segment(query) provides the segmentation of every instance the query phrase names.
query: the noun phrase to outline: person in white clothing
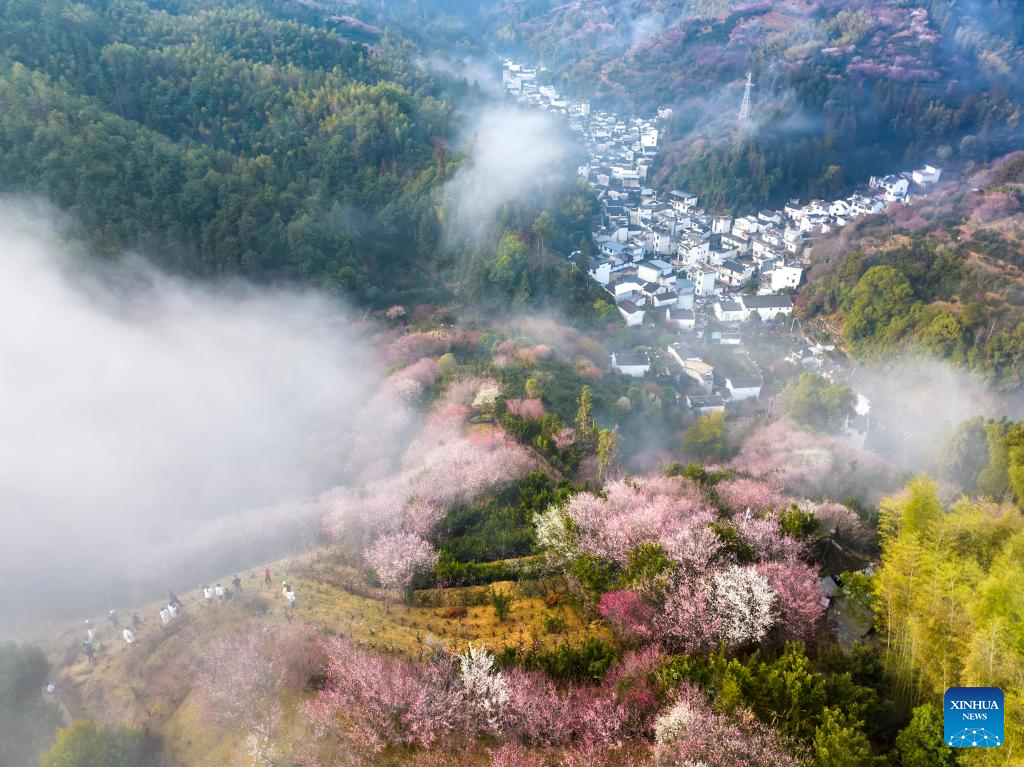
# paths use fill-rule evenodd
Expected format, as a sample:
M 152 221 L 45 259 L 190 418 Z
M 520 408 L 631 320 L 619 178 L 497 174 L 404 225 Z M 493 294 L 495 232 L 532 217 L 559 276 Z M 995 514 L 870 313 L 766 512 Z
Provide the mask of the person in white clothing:
M 123 638 L 130 647 L 134 643 L 135 639 L 134 635 L 131 629 L 126 627 L 123 631 Z
M 171 619 L 169 609 L 165 608 L 159 611 L 160 616 L 162 624 L 165 625 L 169 624 Z

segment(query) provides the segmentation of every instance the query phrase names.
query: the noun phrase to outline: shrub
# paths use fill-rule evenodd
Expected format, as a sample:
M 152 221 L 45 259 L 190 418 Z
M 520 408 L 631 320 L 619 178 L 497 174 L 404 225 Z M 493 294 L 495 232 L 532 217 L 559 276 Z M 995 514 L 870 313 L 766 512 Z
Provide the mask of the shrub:
M 489 592 L 489 598 L 491 603 L 495 610 L 495 614 L 499 621 L 504 622 L 510 613 L 514 599 L 513 594 L 509 591 L 503 590 L 491 589 Z
M 41 767 L 135 767 L 140 764 L 143 754 L 143 740 L 138 732 L 122 727 L 101 727 L 91 720 L 78 720 L 68 727 L 60 730 L 54 742 L 41 758 Z

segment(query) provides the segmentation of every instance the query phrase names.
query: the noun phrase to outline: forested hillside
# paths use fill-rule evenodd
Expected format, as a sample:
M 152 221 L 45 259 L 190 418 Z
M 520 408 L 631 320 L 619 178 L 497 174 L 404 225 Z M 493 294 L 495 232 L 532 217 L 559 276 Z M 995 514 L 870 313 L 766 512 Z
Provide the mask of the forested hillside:
M 450 237 L 443 231 L 449 190 L 442 188 L 468 160 L 459 149 L 470 126 L 456 115 L 454 97 L 472 90 L 462 75 L 424 66 L 414 43 L 318 5 L 252 1 L 237 3 L 48 0 L 42 3 L 2 0 L 0 10 L 0 192 L 41 196 L 69 214 L 73 232 L 111 256 L 133 248 L 171 272 L 318 286 L 368 304 L 460 298 L 493 309 L 524 308 L 553 302 L 583 320 L 599 316 L 593 286 L 564 260 L 547 258 L 550 250 L 568 254 L 588 229 L 593 203 L 589 193 L 572 187 L 570 164 L 545 202 L 552 212 L 535 227 L 541 209 L 535 201 L 515 200 L 471 240 Z M 434 24 L 417 30 L 419 39 L 436 34 Z M 395 26 L 404 30 L 416 19 L 407 13 Z
M 802 291 L 798 307 L 805 320 L 824 318 L 855 360 L 875 360 L 912 351 L 930 354 L 968 367 L 999 388 L 1014 389 L 1024 381 L 1024 262 L 1021 257 L 1022 193 L 1024 186 L 1024 163 L 1017 153 L 986 170 L 947 187 L 943 193 L 850 225 L 839 235 L 815 246 L 815 262 L 806 291 Z
M 40 194 L 72 214 L 82 234 L 110 253 L 136 247 L 171 270 L 210 275 L 241 275 L 260 280 L 299 280 L 372 298 L 387 285 L 392 292 L 422 279 L 421 261 L 437 253 L 437 217 L 428 192 L 445 176 L 446 139 L 451 135 L 452 106 L 436 84 L 385 47 L 373 50 L 271 4 L 101 2 L 0 2 L 0 169 L 3 191 Z

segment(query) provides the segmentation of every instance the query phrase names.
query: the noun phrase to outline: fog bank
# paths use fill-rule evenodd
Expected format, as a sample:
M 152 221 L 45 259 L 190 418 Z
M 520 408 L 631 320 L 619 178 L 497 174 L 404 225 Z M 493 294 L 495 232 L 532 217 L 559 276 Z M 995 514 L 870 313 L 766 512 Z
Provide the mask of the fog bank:
M 257 540 L 261 516 L 251 509 L 274 506 L 273 519 L 281 520 L 280 507 L 340 482 L 348 426 L 375 383 L 372 368 L 352 318 L 341 305 L 320 295 L 229 284 L 203 288 L 162 274 L 133 257 L 102 267 L 64 240 L 52 210 L 8 201 L 0 202 L 0 517 L 0 578 L 19 587 L 0 591 L 0 617 L 118 604 L 118 598 L 158 598 L 157 581 L 194 584 L 219 575 L 215 541 L 201 531 L 225 528 L 216 521 L 245 513 L 244 538 Z M 197 535 L 209 550 L 204 571 L 176 569 Z
M 446 220 L 446 233 L 451 237 L 472 237 L 489 232 L 502 206 L 515 200 L 539 204 L 551 198 L 574 180 L 572 158 L 580 149 L 573 141 L 566 127 L 553 116 L 540 111 L 500 106 L 486 109 L 471 121 L 471 128 L 464 138 L 467 160 L 445 187 L 445 195 L 454 203 L 451 216 Z

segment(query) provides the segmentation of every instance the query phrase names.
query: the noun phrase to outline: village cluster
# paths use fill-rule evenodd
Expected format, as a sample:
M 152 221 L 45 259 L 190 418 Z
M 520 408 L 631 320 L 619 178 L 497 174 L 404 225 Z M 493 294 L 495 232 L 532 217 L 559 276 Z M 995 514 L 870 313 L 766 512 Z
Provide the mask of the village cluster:
M 628 326 L 660 326 L 680 334 L 681 339 L 664 350 L 666 358 L 684 375 L 696 382 L 701 393 L 688 398 L 691 408 L 700 412 L 723 409 L 726 402 L 759 397 L 760 380 L 726 380 L 723 392 L 714 395 L 712 367 L 691 353 L 691 344 L 702 338 L 723 344 L 740 344 L 747 322 L 781 322 L 793 314 L 793 298 L 807 269 L 814 237 L 829 233 L 862 216 L 879 213 L 891 204 L 904 202 L 938 181 L 942 170 L 929 165 L 895 175 L 871 178 L 866 189 L 833 201 L 790 202 L 781 210 L 765 210 L 746 216 L 713 215 L 699 206 L 696 192 L 673 190 L 667 197 L 647 186 L 659 148 L 661 126 L 673 110 L 660 108 L 655 118 L 624 117 L 609 111 L 592 111 L 589 103 L 570 100 L 539 81 L 538 69 L 506 58 L 503 64 L 503 86 L 521 104 L 562 116 L 579 136 L 589 158 L 578 171 L 595 191 L 601 204 L 600 220 L 592 233 L 593 254 L 585 266 L 590 277 L 604 288 Z M 650 367 L 648 355 L 616 355 L 611 364 L 628 375 L 643 376 Z M 795 365 L 821 365 L 826 347 L 805 344 L 789 356 Z

